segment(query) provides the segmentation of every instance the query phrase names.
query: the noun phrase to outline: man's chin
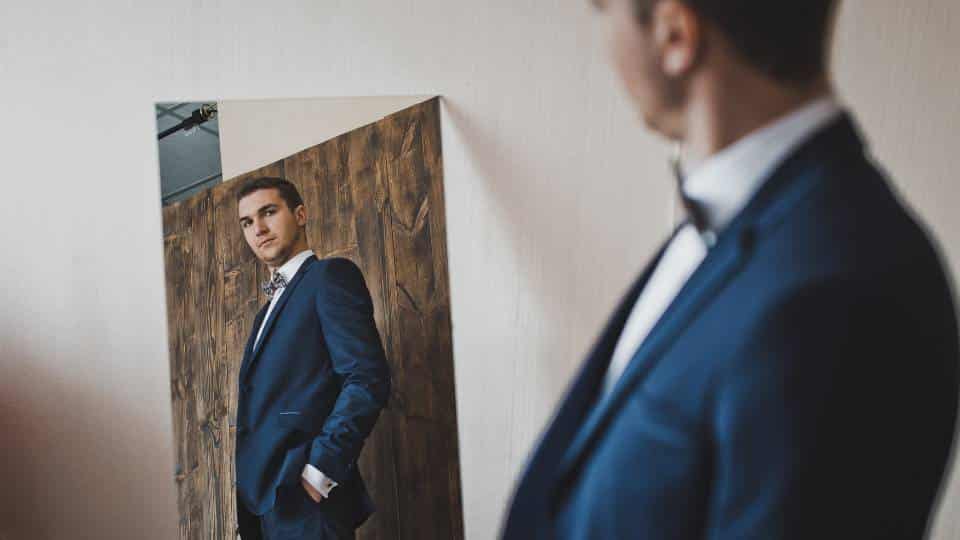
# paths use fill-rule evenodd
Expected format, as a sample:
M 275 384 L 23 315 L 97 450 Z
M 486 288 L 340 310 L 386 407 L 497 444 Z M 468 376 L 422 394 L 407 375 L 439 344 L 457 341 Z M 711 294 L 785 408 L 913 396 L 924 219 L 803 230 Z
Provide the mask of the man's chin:
M 271 250 L 269 251 L 263 251 L 258 254 L 258 259 L 262 262 L 266 264 L 270 265 L 275 262 L 280 258 L 279 253 L 275 250 Z
M 667 137 L 665 136 L 669 136 L 663 131 L 661 123 L 656 116 L 651 113 L 647 112 L 643 112 L 641 115 L 641 119 L 646 129 L 650 131 L 661 135 Z
M 654 116 L 649 114 L 642 114 L 642 121 L 648 130 L 672 142 L 676 142 L 681 140 L 681 134 L 675 129 L 671 129 L 666 123 Z
M 289 250 L 282 247 L 276 247 L 272 246 L 267 250 L 263 251 L 259 256 L 260 260 L 266 264 L 276 267 L 283 263 L 288 256 Z

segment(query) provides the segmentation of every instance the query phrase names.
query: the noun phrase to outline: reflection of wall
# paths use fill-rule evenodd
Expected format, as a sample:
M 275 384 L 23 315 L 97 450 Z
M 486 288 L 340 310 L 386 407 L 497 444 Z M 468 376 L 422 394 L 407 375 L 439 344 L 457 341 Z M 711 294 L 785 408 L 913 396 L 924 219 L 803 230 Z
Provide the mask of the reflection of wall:
M 426 96 L 373 96 L 369 97 L 323 98 L 280 100 L 226 100 L 219 103 L 219 121 L 222 126 L 220 147 L 224 178 L 229 178 L 265 165 L 290 154 L 315 145 L 366 124 L 374 122 L 387 115 L 424 100 Z
M 270 276 L 248 248 L 237 223 L 236 192 L 247 178 L 264 175 L 285 177 L 297 185 L 308 211 L 307 237 L 318 257 L 348 257 L 361 267 L 372 296 L 376 320 L 392 370 L 392 396 L 365 448 L 359 465 L 379 511 L 361 528 L 360 539 L 458 540 L 463 536 L 443 200 L 438 101 L 434 99 L 252 171 L 164 209 L 164 233 L 177 477 L 181 539 L 221 538 L 235 526 L 233 485 L 237 379 L 243 350 L 257 310 L 269 301 L 257 285 Z
M 7 104 L 0 133 L 5 197 L 18 202 L 5 208 L 0 319 L 0 473 L 18 493 L 0 496 L 0 533 L 12 538 L 111 538 L 173 538 L 176 530 L 161 239 L 152 104 L 160 99 L 443 94 L 443 138 L 458 409 L 466 534 L 470 540 L 494 538 L 514 477 L 565 385 L 618 294 L 671 226 L 667 147 L 643 132 L 599 51 L 598 20 L 585 1 L 524 0 L 381 2 L 109 2 L 92 9 L 84 3 L 7 2 L 0 17 L 0 93 Z M 844 0 L 837 43 L 837 82 L 856 107 L 878 153 L 941 238 L 955 269 L 960 267 L 960 189 L 954 171 L 958 146 L 960 65 L 952 52 L 960 48 L 960 1 Z M 951 492 L 935 540 L 960 537 L 960 493 Z M 45 519 L 48 504 L 57 508 L 58 520 Z

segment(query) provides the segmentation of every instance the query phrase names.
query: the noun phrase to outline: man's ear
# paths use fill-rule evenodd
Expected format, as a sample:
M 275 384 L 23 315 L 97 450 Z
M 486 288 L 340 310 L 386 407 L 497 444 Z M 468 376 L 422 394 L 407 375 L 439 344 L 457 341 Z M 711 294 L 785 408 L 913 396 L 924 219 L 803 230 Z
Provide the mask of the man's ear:
M 307 223 L 307 216 L 305 206 L 302 204 L 295 209 L 294 214 L 297 221 L 298 225 L 303 226 Z
M 651 26 L 655 49 L 658 53 L 662 71 L 667 77 L 675 78 L 687 76 L 696 64 L 698 53 L 702 46 L 703 33 L 702 22 L 699 16 L 689 5 L 679 0 L 664 0 L 655 4 L 651 17 Z

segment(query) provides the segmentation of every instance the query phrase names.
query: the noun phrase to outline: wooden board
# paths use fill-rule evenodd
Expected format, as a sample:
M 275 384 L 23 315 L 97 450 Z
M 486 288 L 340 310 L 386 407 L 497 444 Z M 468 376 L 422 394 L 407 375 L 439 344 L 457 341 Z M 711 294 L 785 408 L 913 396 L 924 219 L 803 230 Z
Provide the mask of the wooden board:
M 308 212 L 307 236 L 311 247 L 319 257 L 342 256 L 355 261 L 363 271 L 374 302 L 376 320 L 393 373 L 392 396 L 361 456 L 360 467 L 379 510 L 358 532 L 361 539 L 461 540 L 463 533 L 448 282 L 438 99 L 434 98 L 227 182 L 163 209 L 172 398 L 181 539 L 228 539 L 235 532 L 234 447 L 237 380 L 244 345 L 258 307 L 268 300 L 256 285 L 266 278 L 266 267 L 257 261 L 245 243 L 237 221 L 236 191 L 246 178 L 265 175 L 286 177 L 299 188 Z

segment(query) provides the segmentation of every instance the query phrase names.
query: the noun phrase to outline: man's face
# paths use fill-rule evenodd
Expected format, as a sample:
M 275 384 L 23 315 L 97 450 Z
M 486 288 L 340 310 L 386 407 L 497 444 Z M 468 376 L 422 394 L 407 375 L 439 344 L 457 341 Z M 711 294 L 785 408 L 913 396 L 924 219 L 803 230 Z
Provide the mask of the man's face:
M 302 205 L 291 211 L 276 188 L 258 189 L 243 198 L 238 203 L 239 222 L 246 241 L 258 259 L 273 267 L 279 266 L 291 256 L 302 227 L 306 222 L 306 212 Z
M 647 16 L 638 18 L 634 0 L 596 0 L 597 6 L 605 12 L 609 50 L 613 65 L 639 115 L 648 127 L 670 138 L 680 138 L 680 109 L 684 100 L 683 76 L 677 72 L 677 42 L 671 33 L 673 21 L 670 10 L 676 9 L 676 2 L 652 2 Z

